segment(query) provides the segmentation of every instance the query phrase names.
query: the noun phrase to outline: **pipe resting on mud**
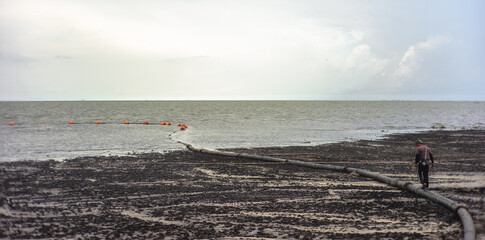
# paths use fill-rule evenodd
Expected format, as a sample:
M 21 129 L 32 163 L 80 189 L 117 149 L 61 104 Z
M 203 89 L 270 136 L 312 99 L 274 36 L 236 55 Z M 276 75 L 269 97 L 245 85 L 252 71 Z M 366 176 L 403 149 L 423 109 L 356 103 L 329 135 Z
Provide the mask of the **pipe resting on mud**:
M 247 158 L 264 161 L 278 162 L 313 168 L 352 173 L 353 171 L 361 176 L 373 179 L 401 189 L 410 191 L 422 197 L 426 198 L 442 205 L 457 213 L 461 220 L 464 232 L 464 240 L 475 240 L 476 235 L 472 217 L 467 210 L 465 205 L 456 202 L 450 199 L 432 192 L 426 191 L 417 186 L 407 182 L 397 180 L 383 175 L 365 170 L 343 166 L 323 164 L 297 160 L 293 160 L 249 154 L 242 153 L 228 152 L 194 147 L 190 144 L 179 141 L 177 142 L 186 146 L 191 151 L 223 156 Z

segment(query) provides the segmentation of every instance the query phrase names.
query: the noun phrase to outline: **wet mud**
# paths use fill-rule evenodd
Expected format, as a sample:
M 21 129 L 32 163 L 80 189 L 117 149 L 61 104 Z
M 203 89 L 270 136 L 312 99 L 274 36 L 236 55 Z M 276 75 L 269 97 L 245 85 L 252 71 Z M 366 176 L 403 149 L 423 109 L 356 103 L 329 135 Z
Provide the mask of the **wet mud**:
M 458 239 L 462 237 L 462 227 L 457 215 L 444 207 L 405 191 L 352 174 L 312 169 L 284 164 L 196 153 L 187 151 L 102 157 L 85 157 L 62 161 L 33 161 L 0 163 L 0 239 L 260 239 Z M 461 131 L 435 131 L 420 133 L 392 135 L 384 139 L 372 141 L 345 142 L 307 147 L 230 149 L 234 151 L 362 168 L 396 178 L 417 183 L 417 176 L 411 166 L 414 160 L 414 141 L 419 138 L 431 147 L 438 163 L 430 174 L 430 190 L 469 206 L 479 237 L 484 237 L 485 211 L 485 130 L 465 130 Z

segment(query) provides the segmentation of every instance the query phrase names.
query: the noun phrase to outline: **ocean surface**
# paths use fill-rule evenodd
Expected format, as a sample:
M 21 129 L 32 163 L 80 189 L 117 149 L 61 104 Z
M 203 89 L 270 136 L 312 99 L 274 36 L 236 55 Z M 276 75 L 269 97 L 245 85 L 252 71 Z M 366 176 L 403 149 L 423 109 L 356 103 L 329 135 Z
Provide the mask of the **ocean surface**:
M 398 101 L 210 101 L 80 101 L 70 102 L 61 102 L 0 102 L 0 161 L 64 159 L 85 156 L 112 155 L 180 150 L 185 147 L 175 141 L 184 141 L 199 147 L 218 148 L 315 145 L 341 141 L 352 141 L 360 139 L 375 139 L 391 133 L 409 132 L 439 129 L 443 126 L 444 130 L 463 129 L 485 129 L 485 102 L 430 102 Z M 189 128 L 183 131 L 175 125 L 179 123 L 186 124 Z M 171 122 L 170 126 L 159 124 L 162 122 Z M 97 120 L 102 124 L 94 124 Z M 127 120 L 131 124 L 123 124 Z

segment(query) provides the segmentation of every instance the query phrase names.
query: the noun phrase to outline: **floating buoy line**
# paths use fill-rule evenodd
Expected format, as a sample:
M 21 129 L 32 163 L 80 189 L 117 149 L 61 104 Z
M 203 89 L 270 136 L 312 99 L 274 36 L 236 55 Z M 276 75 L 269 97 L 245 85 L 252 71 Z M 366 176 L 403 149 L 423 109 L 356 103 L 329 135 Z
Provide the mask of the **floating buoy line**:
M 124 121 L 122 124 L 128 125 L 129 124 L 133 124 L 152 125 L 157 125 L 159 124 L 157 123 L 151 123 L 146 121 L 139 123 L 132 123 L 128 121 Z M 179 123 L 175 126 L 180 127 L 180 130 L 184 130 L 188 129 L 188 126 L 186 124 L 182 123 Z M 162 122 L 158 125 L 166 126 L 172 126 L 172 123 L 170 122 Z M 87 123 L 79 123 L 72 121 L 67 122 L 68 125 L 79 124 L 89 124 Z M 100 121 L 95 121 L 93 124 L 97 125 L 104 124 L 106 124 Z M 12 126 L 19 125 L 15 122 L 10 122 L 9 125 Z M 41 120 L 40 124 L 46 124 L 46 122 L 42 121 Z M 112 124 L 114 123 L 109 123 Z

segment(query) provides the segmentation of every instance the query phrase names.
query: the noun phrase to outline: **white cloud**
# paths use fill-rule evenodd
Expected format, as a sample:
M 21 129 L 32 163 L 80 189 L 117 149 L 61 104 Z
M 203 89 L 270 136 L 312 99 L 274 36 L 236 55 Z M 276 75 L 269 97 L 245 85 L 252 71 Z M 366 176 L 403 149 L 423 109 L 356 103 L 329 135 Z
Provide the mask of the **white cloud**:
M 431 9 L 415 12 L 414 22 L 423 22 L 421 26 L 402 21 L 402 6 L 415 7 L 417 3 L 380 3 L 356 1 L 344 2 L 311 0 L 307 2 L 277 0 L 247 1 L 206 0 L 202 1 L 147 1 L 142 3 L 129 1 L 0 0 L 0 69 L 1 81 L 22 81 L 48 99 L 53 92 L 66 99 L 80 90 L 69 82 L 104 83 L 97 85 L 97 95 L 103 96 L 115 85 L 121 97 L 133 95 L 140 96 L 152 94 L 154 99 L 171 95 L 182 99 L 188 96 L 230 96 L 236 98 L 254 97 L 255 92 L 285 96 L 322 96 L 334 94 L 362 92 L 377 93 L 392 93 L 406 91 L 411 82 L 428 74 L 428 83 L 439 74 L 446 75 L 439 68 L 445 64 L 449 66 L 463 58 L 445 58 L 444 54 L 462 55 L 459 47 L 467 44 L 456 31 L 448 31 L 449 25 L 439 21 L 451 16 L 436 11 L 444 16 L 427 23 Z M 454 38 L 453 48 L 439 49 L 450 40 L 445 36 L 434 36 L 426 39 L 429 29 L 450 34 Z M 63 86 L 61 90 L 44 93 L 36 87 L 36 80 L 50 85 Z M 11 87 L 3 92 L 21 91 L 25 87 Z M 119 83 L 130 83 L 136 81 L 141 87 L 135 88 Z M 471 55 L 483 57 L 477 50 Z M 469 67 L 473 73 L 479 67 Z M 467 61 L 479 65 L 480 61 Z M 469 50 L 478 45 L 472 43 Z M 178 84 L 186 85 L 182 90 Z
M 347 92 L 353 92 L 365 89 L 373 89 L 375 82 L 381 79 L 383 74 L 389 66 L 389 60 L 383 57 L 380 57 L 373 53 L 371 47 L 366 44 L 359 44 L 353 47 L 349 53 L 337 55 L 331 58 L 329 65 L 330 69 L 337 78 L 338 81 L 332 81 L 333 84 L 326 86 L 332 88 L 336 92 L 344 91 Z
M 350 34 L 354 39 L 358 41 L 362 40 L 365 35 L 365 32 L 356 30 L 352 30 L 350 33 Z
M 37 57 L 49 54 L 60 55 L 94 55 L 98 57 L 113 55 L 132 55 L 146 57 L 178 58 L 182 57 L 199 56 L 244 59 L 274 58 L 310 47 L 309 51 L 318 50 L 327 50 L 346 45 L 350 42 L 362 40 L 363 32 L 356 30 L 349 32 L 339 27 L 331 26 L 323 26 L 316 20 L 294 15 L 289 9 L 280 8 L 265 4 L 246 4 L 238 2 L 229 2 L 209 1 L 204 4 L 181 2 L 153 2 L 149 7 L 142 4 L 132 5 L 115 1 L 94 4 L 90 1 L 78 2 L 74 4 L 70 2 L 51 0 L 42 2 L 34 1 L 25 1 L 18 4 L 14 2 L 5 5 L 0 15 L 2 22 L 15 26 L 15 30 L 3 41 L 11 51 L 23 52 Z
M 353 49 L 352 54 L 347 57 L 346 62 L 346 69 L 353 69 L 363 76 L 377 74 L 383 71 L 387 64 L 387 59 L 381 59 L 376 56 L 371 51 L 370 45 L 362 44 L 357 46 Z
M 420 64 L 427 51 L 440 47 L 448 42 L 449 38 L 442 36 L 433 36 L 428 38 L 426 42 L 420 42 L 414 45 L 410 46 L 404 54 L 399 63 L 397 68 L 394 73 L 394 77 L 400 78 L 403 77 L 408 77 L 412 76 L 414 72 L 420 68 Z

